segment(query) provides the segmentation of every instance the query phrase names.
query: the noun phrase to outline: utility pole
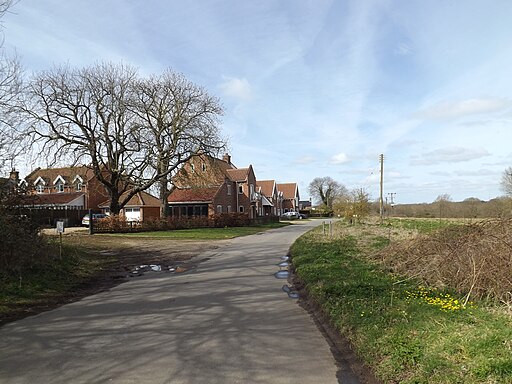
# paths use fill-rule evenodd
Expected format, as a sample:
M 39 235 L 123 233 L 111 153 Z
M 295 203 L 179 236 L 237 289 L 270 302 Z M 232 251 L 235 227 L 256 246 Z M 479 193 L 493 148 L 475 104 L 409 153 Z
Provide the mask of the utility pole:
M 388 193 L 387 193 L 390 197 L 390 201 L 391 211 L 393 211 L 394 205 L 394 195 L 396 195 L 396 193 L 392 192 Z M 389 218 L 389 212 L 388 210 L 388 215 L 387 215 Z M 386 200 L 387 202 L 387 197 Z
M 384 155 L 380 154 L 379 158 L 380 162 L 380 195 L 379 204 L 380 220 L 382 224 L 383 218 L 384 207 L 383 202 L 383 171 Z

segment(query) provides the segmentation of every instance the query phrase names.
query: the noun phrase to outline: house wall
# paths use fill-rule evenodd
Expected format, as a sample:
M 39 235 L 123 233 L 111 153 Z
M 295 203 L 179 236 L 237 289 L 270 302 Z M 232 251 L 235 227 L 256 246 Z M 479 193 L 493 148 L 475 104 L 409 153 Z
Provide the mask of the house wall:
M 86 197 L 87 195 L 86 201 L 87 209 L 99 210 L 99 205 L 109 199 L 108 193 L 103 185 L 94 177 L 87 181 L 87 190 Z
M 143 207 L 142 210 L 142 216 L 141 220 L 144 221 L 148 220 L 149 219 L 156 219 L 160 218 L 160 208 L 158 207 Z
M 222 208 L 222 213 L 228 213 L 228 207 L 231 207 L 231 212 L 237 212 L 237 207 L 236 200 L 237 194 L 236 183 L 226 180 L 224 184 L 222 184 L 214 199 L 212 203 L 209 207 L 209 216 L 218 213 L 218 208 L 219 204 Z M 228 185 L 232 186 L 231 187 L 231 195 L 228 195 Z

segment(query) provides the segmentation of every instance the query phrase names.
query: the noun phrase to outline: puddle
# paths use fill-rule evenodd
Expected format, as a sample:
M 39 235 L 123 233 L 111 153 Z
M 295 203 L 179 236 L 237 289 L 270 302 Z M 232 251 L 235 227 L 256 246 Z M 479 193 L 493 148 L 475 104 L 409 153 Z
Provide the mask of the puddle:
M 160 272 L 177 273 L 181 273 L 185 272 L 189 269 L 181 266 L 169 266 L 153 264 L 147 265 L 141 265 L 136 267 L 130 272 L 129 276 L 134 277 L 141 276 L 145 274 L 143 273 L 150 272 Z
M 281 262 L 277 265 L 281 268 L 288 268 L 290 266 L 289 262 L 285 261 Z
M 281 256 L 280 259 L 284 261 L 289 261 L 290 257 L 289 259 L 289 256 Z
M 273 275 L 278 279 L 287 279 L 289 276 L 290 272 L 286 270 L 282 270 L 277 272 Z
M 285 293 L 287 293 L 289 298 L 298 299 L 299 297 L 299 296 L 298 292 L 294 291 L 292 287 L 288 285 L 284 285 L 283 284 L 282 289 Z
M 103 256 L 112 256 L 117 254 L 117 252 L 105 250 L 104 251 L 100 251 L 99 254 Z

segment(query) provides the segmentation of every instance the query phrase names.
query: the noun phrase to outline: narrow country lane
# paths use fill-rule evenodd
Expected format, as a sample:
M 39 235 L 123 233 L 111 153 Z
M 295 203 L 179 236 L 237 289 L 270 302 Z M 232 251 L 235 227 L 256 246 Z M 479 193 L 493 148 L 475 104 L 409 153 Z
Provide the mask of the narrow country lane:
M 270 383 L 338 383 L 339 371 L 328 344 L 308 314 L 281 289 L 287 280 L 276 279 L 273 274 L 280 269 L 277 265 L 295 239 L 316 224 L 307 222 L 256 235 L 234 239 L 227 245 L 199 256 L 203 261 L 196 269 L 183 274 L 153 273 L 133 279 L 110 290 L 48 312 L 3 326 L 0 330 L 0 383 L 185 383 L 189 384 Z M 341 383 L 358 383 L 347 374 Z

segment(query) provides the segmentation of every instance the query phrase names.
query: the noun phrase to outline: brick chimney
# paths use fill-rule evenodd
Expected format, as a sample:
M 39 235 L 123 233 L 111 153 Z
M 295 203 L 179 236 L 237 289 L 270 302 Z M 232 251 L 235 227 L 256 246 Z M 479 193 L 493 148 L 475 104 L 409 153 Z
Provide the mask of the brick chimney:
M 223 161 L 228 162 L 226 163 L 231 164 L 231 156 L 227 153 L 223 155 Z
M 18 184 L 19 180 L 19 172 L 12 168 L 11 173 L 10 171 L 9 179 L 17 184 Z

